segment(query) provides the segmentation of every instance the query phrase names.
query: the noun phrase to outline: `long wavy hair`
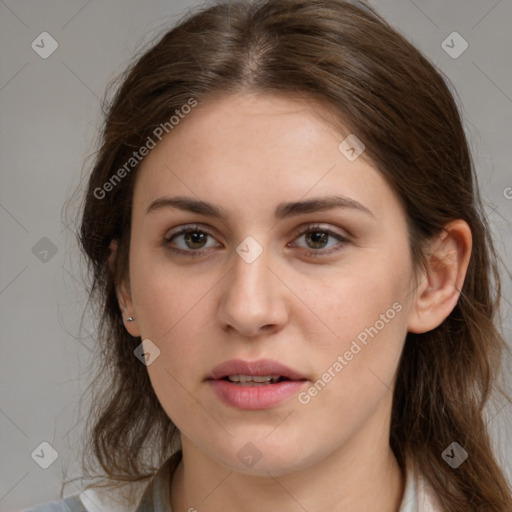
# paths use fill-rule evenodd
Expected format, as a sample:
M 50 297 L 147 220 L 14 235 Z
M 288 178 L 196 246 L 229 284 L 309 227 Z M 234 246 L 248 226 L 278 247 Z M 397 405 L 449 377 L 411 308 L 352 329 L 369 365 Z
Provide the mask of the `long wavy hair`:
M 444 323 L 428 333 L 407 335 L 398 371 L 392 409 L 390 445 L 401 467 L 409 457 L 416 461 L 444 512 L 490 511 L 511 512 L 512 500 L 509 486 L 493 454 L 484 416 L 484 407 L 495 388 L 506 344 L 499 330 L 500 279 L 498 261 L 479 195 L 474 167 L 458 109 L 445 77 L 412 45 L 366 3 L 340 0 L 268 0 L 248 2 L 230 1 L 207 6 L 189 14 L 132 63 L 115 84 L 116 92 L 104 102 L 105 124 L 84 199 L 79 241 L 90 266 L 90 298 L 99 316 L 91 411 L 85 429 L 82 469 L 86 473 L 95 466 L 101 471 L 103 486 L 146 481 L 179 446 L 179 433 L 161 406 L 153 390 L 146 369 L 133 354 L 137 341 L 125 329 L 115 290 L 127 278 L 133 190 L 139 164 L 130 160 L 164 122 L 170 130 L 169 119 L 192 99 L 200 103 L 212 95 L 246 91 L 295 95 L 321 102 L 366 145 L 366 153 L 402 201 L 407 217 L 411 252 L 416 269 L 425 264 L 424 242 L 440 232 L 449 221 L 462 218 L 470 227 L 473 239 L 472 255 L 458 303 Z M 455 440 L 470 454 L 467 460 L 454 471 L 440 455 Z M 118 243 L 115 261 L 108 262 L 113 239 Z

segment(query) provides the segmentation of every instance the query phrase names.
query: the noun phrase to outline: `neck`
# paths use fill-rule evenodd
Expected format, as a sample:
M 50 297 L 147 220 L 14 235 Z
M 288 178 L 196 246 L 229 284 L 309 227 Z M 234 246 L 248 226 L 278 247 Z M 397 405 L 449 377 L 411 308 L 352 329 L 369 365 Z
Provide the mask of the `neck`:
M 364 512 L 369 511 L 398 512 L 404 490 L 404 476 L 389 446 L 387 434 L 372 440 L 360 432 L 347 449 L 345 445 L 313 465 L 295 472 L 277 476 L 257 476 L 244 474 L 228 469 L 202 452 L 186 438 L 182 438 L 183 458 L 173 476 L 171 498 L 172 512 L 187 512 L 196 510 L 202 512 L 222 512 L 234 510 L 243 510 L 249 512 L 279 510 L 283 512 L 296 512 L 303 509 L 312 512 Z

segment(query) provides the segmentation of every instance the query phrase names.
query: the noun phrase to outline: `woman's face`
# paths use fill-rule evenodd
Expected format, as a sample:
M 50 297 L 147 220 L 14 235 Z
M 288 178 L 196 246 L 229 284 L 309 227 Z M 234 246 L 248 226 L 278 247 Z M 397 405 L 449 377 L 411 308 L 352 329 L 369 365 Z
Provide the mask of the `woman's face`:
M 150 152 L 143 162 L 134 190 L 129 275 L 131 295 L 124 297 L 135 320 L 126 326 L 133 335 L 142 337 L 146 351 L 160 354 L 147 367 L 152 385 L 166 413 L 181 431 L 182 443 L 233 470 L 256 474 L 281 474 L 308 467 L 338 452 L 355 458 L 387 444 L 393 384 L 412 308 L 412 271 L 405 215 L 400 203 L 379 172 L 356 153 L 359 148 L 348 143 L 340 144 L 345 138 L 317 114 L 330 115 L 320 107 L 283 97 L 238 94 L 202 103 Z M 265 375 L 290 378 L 269 384 Z M 222 366 L 237 359 L 249 364 Z M 247 375 L 250 381 L 240 385 L 240 375 Z

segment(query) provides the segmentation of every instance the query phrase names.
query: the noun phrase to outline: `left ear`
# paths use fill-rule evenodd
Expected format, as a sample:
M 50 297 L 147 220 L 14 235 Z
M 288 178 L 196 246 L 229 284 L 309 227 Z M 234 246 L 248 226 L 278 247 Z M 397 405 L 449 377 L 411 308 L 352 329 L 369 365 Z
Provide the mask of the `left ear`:
M 471 256 L 472 242 L 471 230 L 465 221 L 458 219 L 448 223 L 430 244 L 427 250 L 427 262 L 422 281 L 416 290 L 409 318 L 408 331 L 415 333 L 423 333 L 432 330 L 440 325 L 449 315 L 456 305 L 460 295 Z

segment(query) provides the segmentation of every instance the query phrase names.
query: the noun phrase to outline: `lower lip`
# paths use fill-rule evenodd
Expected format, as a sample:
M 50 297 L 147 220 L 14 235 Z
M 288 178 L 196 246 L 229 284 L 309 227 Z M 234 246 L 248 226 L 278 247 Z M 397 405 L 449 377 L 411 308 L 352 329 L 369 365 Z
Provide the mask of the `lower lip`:
M 224 380 L 210 380 L 208 381 L 219 398 L 228 405 L 236 408 L 249 410 L 266 409 L 277 405 L 291 396 L 297 394 L 302 387 L 306 384 L 306 381 L 284 381 L 272 384 L 243 386 Z

